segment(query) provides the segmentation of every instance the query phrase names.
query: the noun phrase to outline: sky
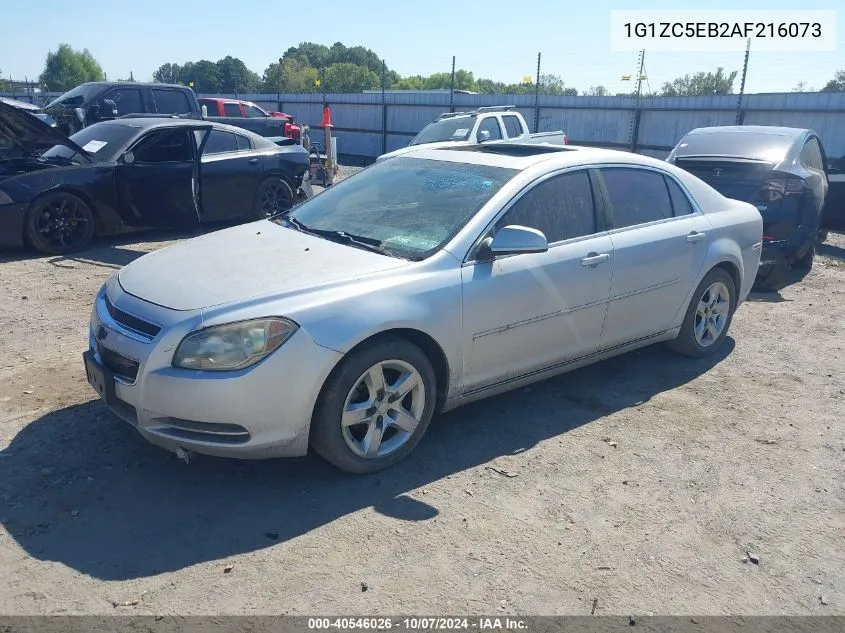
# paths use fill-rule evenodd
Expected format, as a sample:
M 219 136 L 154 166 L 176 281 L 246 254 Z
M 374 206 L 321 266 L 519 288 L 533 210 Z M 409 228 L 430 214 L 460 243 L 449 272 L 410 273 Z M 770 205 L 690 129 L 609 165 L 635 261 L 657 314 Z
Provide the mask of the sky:
M 110 78 L 128 78 L 131 72 L 136 80 L 149 80 L 160 64 L 204 59 L 216 60 L 231 54 L 259 74 L 288 48 L 306 40 L 330 45 L 340 40 L 345 46 L 362 45 L 373 50 L 401 75 L 449 72 L 454 55 L 457 67 L 472 71 L 476 76 L 512 83 L 535 74 L 538 52 L 542 53 L 542 72 L 561 76 L 568 86 L 583 90 L 600 83 L 612 92 L 629 91 L 632 85 L 620 76 L 637 72 L 637 52 L 610 52 L 610 11 L 631 8 L 626 2 L 534 0 L 530 2 L 497 1 L 456 3 L 452 0 L 381 0 L 243 3 L 226 0 L 204 0 L 200 2 L 149 0 L 139 3 L 113 2 L 80 3 L 57 0 L 26 2 L 3 0 L 3 33 L 0 39 L 0 71 L 5 78 L 35 78 L 41 73 L 47 53 L 63 41 L 76 48 L 88 48 Z M 838 12 L 836 52 L 750 53 L 746 92 L 786 92 L 804 81 L 804 89 L 820 89 L 845 62 L 845 11 Z M 658 90 L 662 83 L 688 73 L 714 70 L 721 65 L 726 71 L 741 70 L 745 52 L 682 53 L 645 51 L 646 89 Z M 640 0 L 636 9 L 740 9 L 757 11 L 762 21 L 771 9 L 835 9 L 840 1 L 821 0 L 801 2 L 775 0 L 735 2 L 716 0 L 680 6 L 678 2 L 651 2 Z

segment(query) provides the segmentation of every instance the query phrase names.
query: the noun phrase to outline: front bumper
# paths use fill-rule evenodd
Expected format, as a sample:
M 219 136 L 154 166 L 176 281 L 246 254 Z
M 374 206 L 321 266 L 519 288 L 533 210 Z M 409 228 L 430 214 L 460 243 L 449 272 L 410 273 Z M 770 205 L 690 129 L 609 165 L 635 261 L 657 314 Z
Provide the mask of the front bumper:
M 106 292 L 98 295 L 92 310 L 89 332 L 89 359 L 95 362 L 95 371 L 113 383 L 113 392 L 105 398 L 110 410 L 134 427 L 149 442 L 175 452 L 181 449 L 214 456 L 250 459 L 303 455 L 307 453 L 311 415 L 322 384 L 342 355 L 314 343 L 302 327 L 281 347 L 258 364 L 244 370 L 229 372 L 213 372 L 178 369 L 171 366 L 172 356 L 182 337 L 203 324 L 201 312 L 179 312 L 150 304 L 124 292 L 113 276 L 106 285 Z M 156 326 L 161 330 L 150 338 Z

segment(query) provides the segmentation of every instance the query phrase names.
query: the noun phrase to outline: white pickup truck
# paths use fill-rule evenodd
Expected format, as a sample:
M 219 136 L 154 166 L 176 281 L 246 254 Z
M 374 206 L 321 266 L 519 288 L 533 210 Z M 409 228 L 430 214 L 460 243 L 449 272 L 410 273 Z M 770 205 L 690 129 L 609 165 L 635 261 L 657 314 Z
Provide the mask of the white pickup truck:
M 500 142 L 563 145 L 568 144 L 568 137 L 563 131 L 530 133 L 523 117 L 513 106 L 490 106 L 467 112 L 444 113 L 435 121 L 429 124 L 413 138 L 408 147 L 384 154 L 378 157 L 378 161 L 411 151 L 420 145 L 428 145 L 434 147 Z

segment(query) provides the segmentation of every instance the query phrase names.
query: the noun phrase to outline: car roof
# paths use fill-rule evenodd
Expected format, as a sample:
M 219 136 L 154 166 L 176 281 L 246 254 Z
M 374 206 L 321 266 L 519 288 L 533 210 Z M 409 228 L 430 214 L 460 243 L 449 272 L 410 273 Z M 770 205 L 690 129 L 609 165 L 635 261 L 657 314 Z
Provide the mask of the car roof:
M 427 148 L 421 145 L 419 149 L 402 154 L 401 157 L 446 161 L 506 168 L 522 171 L 544 163 L 555 169 L 587 163 L 610 163 L 614 162 L 655 167 L 667 170 L 667 163 L 661 160 L 620 150 L 572 145 L 563 146 L 519 143 L 492 143 L 487 144 L 451 147 Z
M 82 85 L 122 86 L 135 86 L 140 87 L 142 86 L 151 87 L 176 88 L 181 89 L 190 89 L 185 85 L 156 82 L 123 81 L 93 81 L 91 82 L 86 82 Z
M 240 127 L 205 120 L 193 119 L 186 119 L 165 116 L 159 117 L 130 117 L 104 121 L 94 124 L 100 126 L 122 126 L 135 128 L 141 131 L 157 128 L 177 127 L 194 128 L 213 128 L 246 136 L 254 140 L 258 139 L 270 145 L 276 145 L 271 141 L 258 134 Z
M 796 138 L 814 132 L 806 128 L 800 128 L 780 126 L 735 125 L 733 126 L 716 126 L 696 128 L 687 133 L 687 135 L 709 134 L 729 132 L 736 133 L 758 134 L 763 134 Z

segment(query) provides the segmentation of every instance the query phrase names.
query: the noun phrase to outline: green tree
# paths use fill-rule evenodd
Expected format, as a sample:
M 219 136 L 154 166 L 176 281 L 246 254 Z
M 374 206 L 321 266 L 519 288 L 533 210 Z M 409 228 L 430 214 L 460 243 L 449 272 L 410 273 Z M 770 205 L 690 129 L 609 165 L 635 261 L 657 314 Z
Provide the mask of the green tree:
M 198 92 L 209 93 L 221 92 L 222 88 L 222 81 L 217 63 L 206 60 L 201 60 L 197 62 L 187 62 L 182 65 L 180 75 L 180 83 L 188 85 L 192 82 L 194 90 Z
M 182 68 L 179 64 L 173 63 L 165 63 L 156 70 L 153 74 L 154 80 L 158 82 L 175 84 L 182 82 Z
M 312 93 L 321 91 L 323 87 L 315 85 L 319 75 L 318 70 L 297 58 L 282 59 L 282 64 L 276 63 L 270 64 L 263 73 L 262 86 L 263 91 L 269 93 L 281 92 L 290 93 Z
M 247 68 L 243 61 L 230 55 L 216 62 L 222 92 L 229 93 L 254 93 L 261 89 L 261 79 L 258 74 Z
M 701 72 L 686 75 L 664 83 L 661 91 L 663 96 L 690 96 L 713 95 L 724 95 L 732 93 L 734 81 L 739 71 L 733 71 L 726 75 L 723 68 L 719 67 L 715 73 Z
M 380 84 L 380 79 L 378 75 L 366 67 L 350 63 L 334 63 L 327 68 L 323 78 L 326 90 L 335 93 L 349 93 L 378 88 Z
M 840 70 L 835 73 L 834 78 L 829 81 L 821 90 L 821 92 L 845 92 L 845 70 Z
M 607 96 L 610 94 L 608 89 L 602 85 L 598 85 L 596 86 L 590 86 L 584 93 L 585 95 L 592 96 Z
M 69 44 L 61 43 L 56 51 L 48 53 L 43 71 L 39 79 L 48 91 L 63 92 L 83 83 L 100 80 L 104 77 L 103 69 L 90 53 L 87 48 L 80 51 L 74 50 Z

